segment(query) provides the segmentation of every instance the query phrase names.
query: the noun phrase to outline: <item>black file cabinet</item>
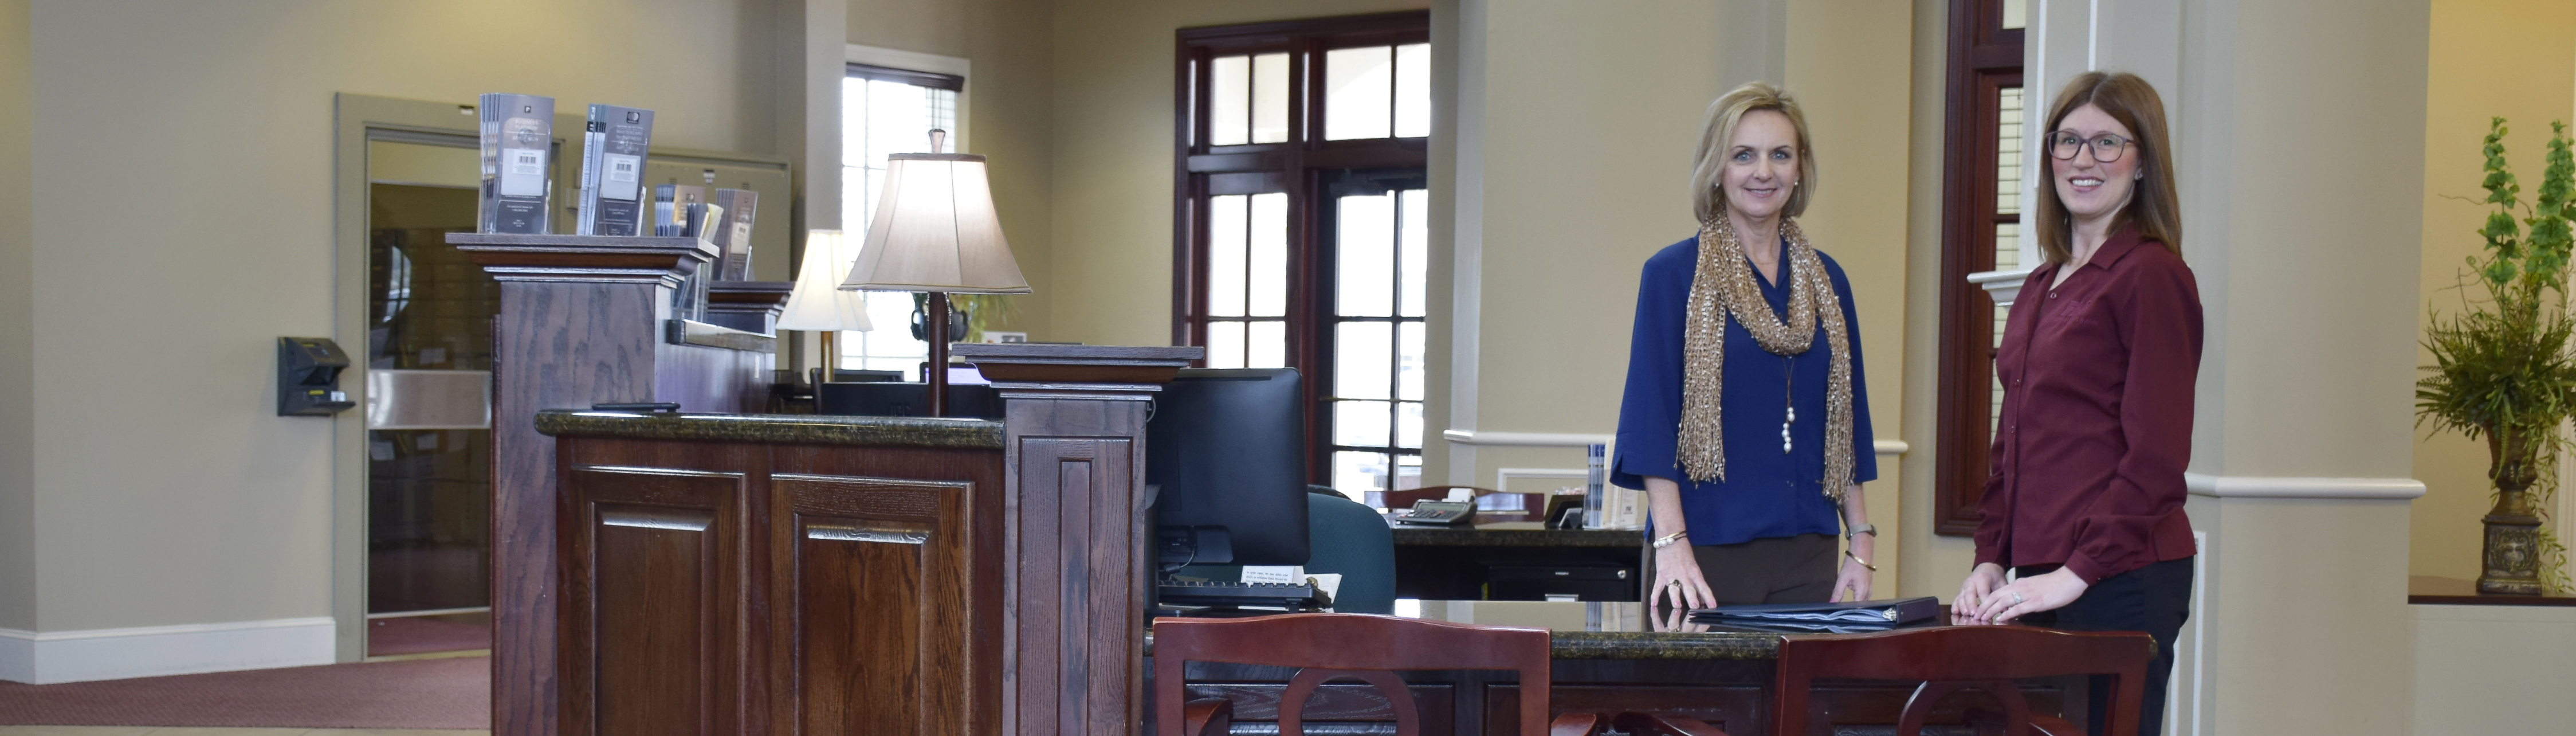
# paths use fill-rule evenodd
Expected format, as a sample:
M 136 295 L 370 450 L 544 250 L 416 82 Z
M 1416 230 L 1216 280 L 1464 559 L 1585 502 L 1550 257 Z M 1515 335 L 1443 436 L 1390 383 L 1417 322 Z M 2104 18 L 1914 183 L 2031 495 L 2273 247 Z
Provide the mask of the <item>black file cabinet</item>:
M 1486 567 L 1487 599 L 1501 601 L 1518 600 L 1539 601 L 1571 595 L 1578 601 L 1639 601 L 1635 571 L 1626 567 L 1571 565 L 1494 565 Z

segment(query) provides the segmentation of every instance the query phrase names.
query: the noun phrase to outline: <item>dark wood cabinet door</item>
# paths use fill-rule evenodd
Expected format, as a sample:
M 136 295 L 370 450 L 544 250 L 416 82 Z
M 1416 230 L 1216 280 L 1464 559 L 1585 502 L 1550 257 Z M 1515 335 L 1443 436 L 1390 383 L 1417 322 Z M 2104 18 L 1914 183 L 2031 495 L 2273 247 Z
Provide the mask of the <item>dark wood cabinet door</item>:
M 745 478 L 743 474 L 593 466 L 570 468 L 566 475 L 563 523 L 565 584 L 562 626 L 563 711 L 565 736 L 708 735 L 742 732 L 743 585 L 748 562 L 742 532 Z
M 893 733 L 962 734 L 975 707 L 971 700 L 969 653 L 968 523 L 973 494 L 972 483 L 779 473 L 770 478 L 772 519 L 764 525 L 770 538 L 772 666 L 787 669 L 772 682 L 793 683 L 774 696 L 790 699 L 779 712 L 799 736 Z

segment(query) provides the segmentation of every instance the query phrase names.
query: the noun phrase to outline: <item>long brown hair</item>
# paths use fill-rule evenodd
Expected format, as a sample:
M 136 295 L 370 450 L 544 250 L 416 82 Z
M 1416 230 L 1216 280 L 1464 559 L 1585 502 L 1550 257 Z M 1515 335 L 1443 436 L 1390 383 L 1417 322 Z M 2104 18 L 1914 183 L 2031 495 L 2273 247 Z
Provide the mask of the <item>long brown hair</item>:
M 2181 228 L 2168 129 L 2160 96 L 2149 83 L 2131 73 L 2086 72 L 2070 81 L 2055 100 L 2046 126 L 2040 130 L 2040 192 L 2037 198 L 2035 237 L 2048 264 L 2063 264 L 2071 259 L 2071 214 L 2058 197 L 2054 184 L 2055 159 L 2047 153 L 2045 141 L 2074 109 L 2091 103 L 2134 133 L 2142 176 L 2135 184 L 2129 203 L 2116 215 L 2111 228 L 2137 227 L 2143 239 L 2157 241 L 2178 255 Z

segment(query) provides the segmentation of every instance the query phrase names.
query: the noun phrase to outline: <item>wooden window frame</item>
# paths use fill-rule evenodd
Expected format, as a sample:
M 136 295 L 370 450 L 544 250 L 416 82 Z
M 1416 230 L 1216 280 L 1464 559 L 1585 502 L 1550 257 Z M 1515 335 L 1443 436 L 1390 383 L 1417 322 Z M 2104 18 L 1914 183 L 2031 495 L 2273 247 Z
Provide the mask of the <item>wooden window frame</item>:
M 1333 393 L 1329 334 L 1332 286 L 1331 255 L 1320 239 L 1322 191 L 1327 173 L 1349 170 L 1428 168 L 1427 138 L 1390 138 L 1326 141 L 1309 133 L 1324 129 L 1324 109 L 1308 102 L 1323 97 L 1325 51 L 1343 48 L 1427 43 L 1431 36 L 1428 10 L 1180 29 L 1176 38 L 1172 344 L 1205 346 L 1209 198 L 1216 195 L 1285 192 L 1288 196 L 1288 260 L 1293 270 L 1288 285 L 1286 362 L 1303 376 L 1310 478 L 1329 478 L 1330 416 L 1324 405 Z M 1211 109 L 1198 103 L 1209 96 L 1212 80 L 1193 71 L 1217 56 L 1289 52 L 1289 130 L 1286 142 L 1214 146 L 1197 139 L 1210 126 Z
M 2024 29 L 2001 29 L 2002 0 L 1963 0 L 1950 4 L 1947 83 L 1942 245 L 1939 377 L 1934 532 L 1947 536 L 1973 535 L 1980 519 L 1979 505 L 1989 472 L 1994 331 L 1993 302 L 1986 290 L 1966 280 L 1970 274 L 1993 269 L 1996 224 L 2021 221 L 2019 216 L 1998 214 L 1999 89 L 2022 86 Z M 2027 141 L 2046 102 L 2024 88 L 2024 136 Z

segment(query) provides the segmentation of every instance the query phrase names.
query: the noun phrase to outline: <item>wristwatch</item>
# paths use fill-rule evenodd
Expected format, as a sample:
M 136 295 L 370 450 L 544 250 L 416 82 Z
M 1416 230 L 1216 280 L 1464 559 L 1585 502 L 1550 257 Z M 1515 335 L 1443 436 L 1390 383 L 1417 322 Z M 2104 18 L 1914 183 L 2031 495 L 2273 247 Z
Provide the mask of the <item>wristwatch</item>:
M 1874 536 L 1876 532 L 1874 525 L 1864 523 L 1850 527 L 1846 534 L 1847 539 L 1855 538 L 1861 534 L 1870 534 Z

